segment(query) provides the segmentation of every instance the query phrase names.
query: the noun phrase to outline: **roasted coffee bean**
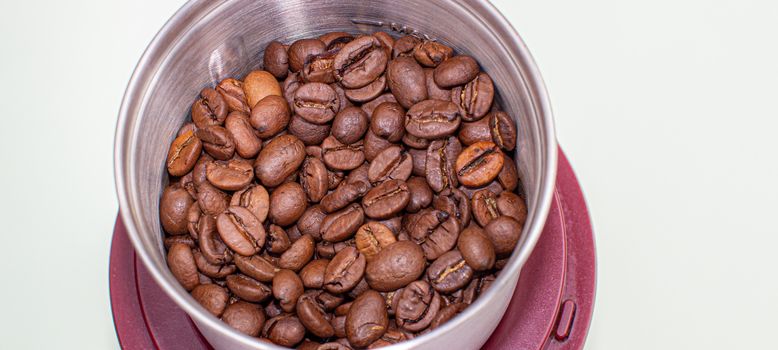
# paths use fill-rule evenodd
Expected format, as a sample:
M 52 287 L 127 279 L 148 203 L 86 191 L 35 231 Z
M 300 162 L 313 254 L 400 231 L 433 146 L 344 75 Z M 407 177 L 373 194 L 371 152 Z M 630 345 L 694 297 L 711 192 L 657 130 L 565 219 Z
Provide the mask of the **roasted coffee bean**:
M 253 167 L 249 161 L 237 159 L 226 161 L 216 161 L 207 163 L 206 168 L 206 174 L 208 181 L 221 190 L 234 191 L 245 188 L 250 184 L 254 177 Z
M 491 133 L 489 129 L 489 123 L 490 117 L 485 117 L 473 122 L 463 122 L 459 130 L 458 137 L 463 144 L 468 146 L 480 141 L 491 141 L 492 139 Z
M 340 104 L 338 95 L 333 88 L 326 84 L 322 83 L 311 82 L 304 84 L 297 89 L 294 96 L 294 113 L 307 121 L 316 124 L 323 124 L 327 123 L 333 119 L 339 110 Z
M 351 41 L 354 37 L 350 33 L 344 32 L 330 32 L 322 35 L 317 39 L 321 40 L 325 45 L 327 50 L 330 51 L 330 50 L 342 48 L 342 46 Z
M 217 91 L 221 94 L 230 112 L 235 112 L 250 113 L 250 109 L 247 103 L 242 82 L 233 78 L 227 78 L 220 82 L 215 89 Z
M 269 208 L 269 196 L 267 191 L 262 185 L 251 185 L 243 190 L 234 193 L 229 204 L 232 206 L 239 206 L 248 209 L 259 221 L 264 222 L 268 214 Z
M 375 108 L 382 103 L 386 102 L 390 102 L 397 103 L 397 101 L 393 94 L 389 93 L 385 93 L 380 95 L 374 99 L 368 102 L 364 103 L 360 106 L 366 113 L 368 116 L 372 116 Z
M 197 266 L 190 246 L 182 243 L 175 243 L 169 248 L 167 256 L 167 262 L 172 274 L 185 290 L 190 291 L 199 284 L 199 280 Z
M 461 153 L 462 147 L 457 138 L 453 137 L 448 138 L 431 142 L 426 154 L 425 175 L 428 183 L 435 192 L 440 192 L 450 188 L 454 188 L 458 186 L 458 180 L 455 171 L 455 163 L 457 156 Z
M 415 46 L 413 54 L 414 57 L 418 62 L 427 67 L 436 67 L 450 58 L 453 54 L 453 49 L 440 43 L 431 41 L 423 41 Z
M 364 221 L 364 212 L 361 206 L 355 203 L 339 211 L 329 214 L 322 220 L 320 230 L 322 239 L 329 242 L 339 242 L 351 238 Z
M 343 303 L 344 299 L 343 295 L 330 293 L 326 291 L 315 291 L 315 297 L 318 303 L 322 305 L 328 312 L 333 310 Z
M 334 137 L 330 136 L 325 139 L 322 143 L 322 149 L 324 162 L 329 169 L 338 170 L 351 170 L 361 166 L 365 159 L 362 142 L 351 144 L 343 144 Z
M 178 137 L 185 134 L 191 131 L 193 134 L 197 129 L 196 125 L 192 122 L 188 122 L 180 127 L 177 133 L 176 132 L 176 137 Z
M 283 314 L 284 314 L 284 312 L 281 308 L 277 300 L 273 299 L 272 300 L 272 301 L 266 304 L 264 308 L 265 308 L 265 313 L 268 318 L 271 318 L 279 316 Z
M 332 192 L 324 196 L 321 202 L 321 208 L 326 212 L 333 212 L 338 210 L 344 208 L 358 199 L 368 192 L 371 188 L 369 182 L 365 181 L 360 181 L 352 182 L 344 181 Z
M 309 262 L 300 270 L 299 275 L 302 281 L 305 288 L 316 289 L 321 289 L 323 285 L 325 270 L 330 261 L 329 259 L 317 259 Z
M 347 337 L 351 345 L 358 347 L 365 347 L 377 340 L 385 333 L 389 325 L 389 321 L 385 301 L 381 295 L 375 291 L 371 290 L 363 293 L 354 301 L 346 317 L 346 324 L 345 326 Z
M 460 224 L 460 229 L 463 229 L 469 225 L 471 220 L 471 201 L 465 193 L 458 189 L 448 189 L 433 199 L 433 206 L 435 209 L 444 211 L 455 217 Z
M 363 293 L 371 289 L 369 285 L 363 277 L 360 281 L 352 290 L 347 293 L 347 296 L 353 299 L 355 299 L 361 295 Z
M 392 51 L 392 58 L 407 56 L 413 56 L 413 53 L 417 45 L 421 43 L 421 40 L 415 36 L 407 35 L 397 39 L 394 43 Z
M 507 151 L 511 151 L 516 148 L 517 134 L 516 127 L 514 121 L 509 117 L 507 113 L 500 111 L 492 113 L 489 119 L 489 127 L 492 137 L 496 145 Z
M 196 243 L 193 238 L 189 235 L 174 235 L 176 236 L 171 236 L 164 238 L 163 243 L 164 246 L 168 251 L 172 245 L 178 243 L 184 244 L 192 248 L 196 247 Z
M 253 109 L 256 104 L 261 100 L 270 95 L 282 96 L 280 85 L 274 76 L 270 73 L 266 71 L 257 70 L 251 72 L 244 78 L 243 85 L 244 92 L 247 100 L 248 106 Z
M 261 256 L 257 255 L 246 257 L 239 255 L 235 255 L 234 260 L 236 267 L 244 274 L 262 282 L 271 282 L 276 273 L 280 270 L 271 262 Z
M 256 157 L 261 148 L 262 143 L 258 136 L 256 131 L 252 126 L 246 113 L 237 111 L 232 111 L 227 117 L 225 123 L 225 128 L 229 131 L 233 138 L 235 145 L 235 149 L 239 156 L 243 158 L 251 158 Z
M 387 69 L 387 83 L 392 93 L 401 105 L 405 108 L 411 108 L 411 106 L 428 98 L 426 83 L 423 68 L 418 64 L 416 60 L 410 57 L 398 57 L 389 63 Z
M 203 284 L 194 288 L 191 292 L 192 297 L 209 312 L 215 316 L 220 317 L 227 306 L 228 298 L 228 293 L 221 287 L 215 284 Z
M 404 122 L 405 120 L 405 111 L 400 104 L 389 102 L 383 102 L 374 109 L 372 117 L 370 120 L 370 129 L 375 135 L 385 139 L 390 142 L 400 142 L 405 134 Z
M 307 208 L 303 215 L 298 220 L 296 226 L 299 231 L 302 235 L 309 235 L 316 240 L 321 240 L 321 230 L 320 230 L 322 221 L 327 214 L 325 213 L 320 205 L 316 205 Z
M 189 206 L 186 217 L 187 223 L 187 230 L 191 238 L 195 239 L 199 239 L 199 222 L 202 216 L 202 211 L 199 206 L 199 205 L 196 201 Z M 162 204 L 160 201 L 160 205 Z
M 260 306 L 242 301 L 238 301 L 226 307 L 222 315 L 222 320 L 230 326 L 247 335 L 254 337 L 258 336 L 265 322 L 265 316 Z
M 326 195 L 329 188 L 329 183 L 328 172 L 323 162 L 316 158 L 309 157 L 303 162 L 300 174 L 300 183 L 307 197 L 310 202 L 318 202 Z
M 369 84 L 363 87 L 355 89 L 345 89 L 344 92 L 345 96 L 352 102 L 361 103 L 367 102 L 377 97 L 382 93 L 383 93 L 387 86 L 387 80 L 385 75 L 382 75 Z
M 289 314 L 281 314 L 283 315 L 276 316 L 266 321 L 262 331 L 262 336 L 267 338 L 277 345 L 288 347 L 292 347 L 302 341 L 305 335 L 305 328 L 298 318 Z
M 384 182 L 370 190 L 363 198 L 362 205 L 366 216 L 375 219 L 385 219 L 394 216 L 405 208 L 410 200 L 410 194 L 407 186 L 404 181 L 391 179 Z
M 188 233 L 188 214 L 190 209 L 194 202 L 193 198 L 185 188 L 177 184 L 166 187 L 160 200 L 160 221 L 164 230 L 171 235 L 179 235 Z
M 494 246 L 487 236 L 483 229 L 475 225 L 465 229 L 460 235 L 458 240 L 457 247 L 468 266 L 472 267 L 476 271 L 487 271 L 493 267 L 496 259 Z
M 254 165 L 257 178 L 266 186 L 273 187 L 280 185 L 284 180 L 295 172 L 305 159 L 305 146 L 297 137 L 290 135 L 283 135 L 275 138 L 261 150 Z
M 501 214 L 497 205 L 497 195 L 488 189 L 483 189 L 475 192 L 472 197 L 472 208 L 473 216 L 480 226 L 484 227 L 492 220 L 500 216 Z
M 424 178 L 418 177 L 411 177 L 406 183 L 409 189 L 410 195 L 410 200 L 404 211 L 411 213 L 415 213 L 422 209 L 427 207 L 432 203 L 433 197 L 433 193 L 430 187 Z
M 302 77 L 305 82 L 314 82 L 328 84 L 334 83 L 336 80 L 333 67 L 335 53 L 330 52 L 326 52 L 321 54 L 309 57 L 306 61 L 302 70 Z
M 245 275 L 235 274 L 226 277 L 226 285 L 233 294 L 242 299 L 251 302 L 261 303 L 268 299 L 272 293 L 270 288 L 266 285 Z
M 426 177 L 426 150 L 427 149 L 423 150 L 412 148 L 407 149 L 408 154 L 412 156 L 412 175 L 417 176 Z
M 436 317 L 441 307 L 441 298 L 437 292 L 426 281 L 415 281 L 404 288 L 399 298 L 396 313 L 396 320 L 398 327 L 408 331 L 417 332 L 427 328 Z
M 417 137 L 406 132 L 402 139 L 403 144 L 415 149 L 422 149 L 426 150 L 430 143 L 430 140 L 422 138 Z
M 197 194 L 196 187 L 193 180 L 193 172 L 190 171 L 185 175 L 181 177 L 177 183 L 178 184 L 186 189 L 186 190 L 193 198 L 197 198 Z
M 271 41 L 266 47 L 263 56 L 263 67 L 275 77 L 278 79 L 284 79 L 287 75 L 289 68 L 289 57 L 286 49 L 283 44 L 277 41 Z
M 252 108 L 251 112 L 250 123 L 256 129 L 257 135 L 261 138 L 269 138 L 277 134 L 286 129 L 290 121 L 290 110 L 286 100 L 282 97 L 274 95 L 269 95 L 261 100 Z
M 346 96 L 345 94 L 345 90 L 338 84 L 336 83 L 332 83 L 334 84 L 329 84 L 335 91 L 338 97 L 339 105 L 338 111 L 342 110 L 348 107 L 354 106 L 351 102 Z
M 454 303 L 443 308 L 439 312 L 436 318 L 432 322 L 429 329 L 433 329 L 437 328 L 457 315 L 467 307 L 467 304 L 460 302 Z
M 379 183 L 393 179 L 405 181 L 410 177 L 412 170 L 412 159 L 409 154 L 403 151 L 401 147 L 397 146 L 392 146 L 379 153 L 376 157 L 370 164 L 368 171 L 368 177 L 371 183 Z
M 207 87 L 200 92 L 201 98 L 196 101 L 192 106 L 191 110 L 192 120 L 198 128 L 215 125 L 222 125 L 227 115 L 228 110 L 228 106 L 221 94 L 215 90 Z
M 337 316 L 331 319 L 331 324 L 333 328 L 335 337 L 344 338 L 346 337 L 345 322 L 346 324 L 346 318 L 347 317 L 345 315 Z
M 347 340 L 338 340 L 342 342 L 330 342 L 319 345 L 316 349 L 317 350 L 350 350 L 353 348 L 349 345 Z
M 502 153 L 494 143 L 485 141 L 481 141 L 473 144 L 461 152 L 456 161 L 455 167 L 459 181 L 464 185 L 470 187 L 478 187 L 486 185 L 497 177 L 502 168 L 504 160 Z
M 508 216 L 500 216 L 489 223 L 485 228 L 486 235 L 487 235 L 494 245 L 496 253 L 498 257 L 505 257 L 511 254 L 514 248 L 518 242 L 521 236 L 523 225 L 521 224 L 513 218 Z
M 283 253 L 278 261 L 278 266 L 283 269 L 288 269 L 297 272 L 310 261 L 314 254 L 315 243 L 313 238 L 309 235 L 303 235 L 291 245 L 291 247 Z
M 296 306 L 296 311 L 299 318 L 302 323 L 310 332 L 319 337 L 324 338 L 328 338 L 335 335 L 335 331 L 330 322 L 330 316 L 318 302 L 308 292 L 299 297 Z
M 410 241 L 398 241 L 382 248 L 378 252 L 367 266 L 365 273 L 365 278 L 371 288 L 379 291 L 388 292 L 404 287 L 413 281 L 417 280 L 423 273 L 426 265 L 424 257 L 424 253 L 418 245 Z
M 390 328 L 386 332 L 382 337 L 371 344 L 366 348 L 371 349 L 376 349 L 392 345 L 407 340 L 412 339 L 412 336 L 399 330 Z
M 377 38 L 381 42 L 382 46 L 387 53 L 387 57 L 391 58 L 392 56 L 392 49 L 394 45 L 395 40 L 394 39 L 391 35 L 385 32 L 376 32 L 372 34 L 372 35 Z
M 224 212 L 217 217 L 217 229 L 222 240 L 231 249 L 237 253 L 245 256 L 249 256 L 258 252 L 263 246 L 265 242 L 266 234 L 261 222 L 249 211 L 243 207 L 235 206 L 231 206 Z
M 394 145 L 394 144 L 385 139 L 381 137 L 376 135 L 372 130 L 368 130 L 365 135 L 364 142 L 364 151 L 365 159 L 370 162 L 374 160 L 376 156 L 384 150 Z
M 297 274 L 290 270 L 282 269 L 275 274 L 272 283 L 272 294 L 279 303 L 282 309 L 286 312 L 291 312 L 295 309 L 297 301 L 304 291 L 304 288 L 302 282 Z
M 286 182 L 275 189 L 270 196 L 269 217 L 274 223 L 280 226 L 288 226 L 296 222 L 305 211 L 305 206 L 307 202 L 306 195 L 301 185 L 295 182 Z
M 192 170 L 200 155 L 202 147 L 202 141 L 191 131 L 189 131 L 177 137 L 172 143 L 169 149 L 166 162 L 166 166 L 169 174 L 172 176 L 182 176 Z
M 291 44 L 288 49 L 288 59 L 289 69 L 293 72 L 297 72 L 303 69 L 306 60 L 310 57 L 324 53 L 326 51 L 326 47 L 325 43 L 318 39 L 300 39 Z
M 192 181 L 194 185 L 196 192 L 201 191 L 201 187 L 206 186 L 213 186 L 207 181 L 206 170 L 207 163 L 213 161 L 214 159 L 206 153 L 201 153 L 200 157 L 197 160 L 191 172 L 192 174 Z
M 524 225 L 528 214 L 526 205 L 523 199 L 514 193 L 506 191 L 500 193 L 496 201 L 498 210 L 502 215 L 509 216 L 515 219 L 519 224 Z
M 367 130 L 370 123 L 368 117 L 362 109 L 357 107 L 348 107 L 338 112 L 333 122 L 331 132 L 334 137 L 343 144 L 351 144 L 360 140 Z
M 428 99 L 445 100 L 451 100 L 452 96 L 451 90 L 443 88 L 437 85 L 434 80 L 434 69 L 428 68 L 424 68 L 425 78 L 425 82 L 427 93 Z
M 369 35 L 358 37 L 342 47 L 335 57 L 334 62 L 335 75 L 343 87 L 349 89 L 361 88 L 367 85 L 379 77 L 385 70 L 388 59 L 386 51 L 382 48 L 381 43 L 378 39 Z
M 463 121 L 474 121 L 483 118 L 490 110 L 494 96 L 494 87 L 491 79 L 488 74 L 481 72 L 471 81 L 465 85 L 454 88 L 451 94 L 451 100 L 459 106 Z
M 441 63 L 434 71 L 433 76 L 436 84 L 441 87 L 445 88 L 449 88 L 460 85 L 463 85 L 475 79 L 480 70 L 477 62 L 472 57 L 465 55 L 460 55 L 451 58 Z
M 458 250 L 452 250 L 442 255 L 431 263 L 427 271 L 429 282 L 435 290 L 441 293 L 450 293 L 465 287 L 469 283 L 473 276 L 474 271 L 466 262 Z
M 478 296 L 484 293 L 495 279 L 495 275 L 488 275 L 478 278 L 474 278 L 465 290 L 463 294 L 463 303 L 470 304 L 476 300 Z
M 217 215 L 227 209 L 228 205 L 229 196 L 209 183 L 206 183 L 198 188 L 198 196 L 197 201 L 203 213 L 209 215 Z
M 370 222 L 360 227 L 355 236 L 355 241 L 356 247 L 362 255 L 364 255 L 368 263 L 373 260 L 374 256 L 382 250 L 396 241 L 396 239 L 392 231 L 386 226 L 378 222 Z
M 404 226 L 410 237 L 414 242 L 420 245 L 425 255 L 428 260 L 434 260 L 444 253 L 450 250 L 455 246 L 460 230 L 460 226 L 457 220 L 446 212 L 435 210 L 424 210 L 416 214 L 412 214 L 408 219 Z
M 299 239 L 302 235 L 299 230 L 296 224 L 295 226 L 291 226 L 286 230 L 288 237 L 289 237 L 291 242 L 294 242 Z
M 216 159 L 221 160 L 228 160 L 232 158 L 235 150 L 235 145 L 228 130 L 218 125 L 212 125 L 197 129 L 195 134 L 202 142 L 203 149 L 210 155 Z
M 209 215 L 202 215 L 198 222 L 197 228 L 198 230 L 198 243 L 200 251 L 207 261 L 208 261 L 212 264 L 220 265 L 231 262 L 233 259 L 233 254 L 222 240 L 217 231 L 216 217 Z
M 291 112 L 293 112 L 294 98 L 297 89 L 304 83 L 300 76 L 300 73 L 292 73 L 287 76 L 282 85 L 283 95 L 289 106 Z
M 361 281 L 365 271 L 366 261 L 364 256 L 355 248 L 349 246 L 340 251 L 332 258 L 325 271 L 324 284 L 324 288 L 331 293 L 344 293 L 350 291 Z
M 282 227 L 275 225 L 270 225 L 267 230 L 266 247 L 267 251 L 271 253 L 278 254 L 283 253 L 291 247 L 292 243 L 288 236 L 286 232 Z
M 417 137 L 431 140 L 451 135 L 457 130 L 460 124 L 460 117 L 458 107 L 453 103 L 449 101 L 433 100 L 425 100 L 414 105 L 408 110 L 405 124 L 406 132 Z
M 306 145 L 318 145 L 329 135 L 331 128 L 331 124 L 325 124 L 321 125 L 308 122 L 303 118 L 295 114 L 291 119 L 288 128 L 289 133 L 299 138 Z
M 504 160 L 503 167 L 498 176 L 498 181 L 505 191 L 511 192 L 515 191 L 518 187 L 520 181 L 516 164 L 513 159 L 509 158 L 507 155 L 504 155 Z

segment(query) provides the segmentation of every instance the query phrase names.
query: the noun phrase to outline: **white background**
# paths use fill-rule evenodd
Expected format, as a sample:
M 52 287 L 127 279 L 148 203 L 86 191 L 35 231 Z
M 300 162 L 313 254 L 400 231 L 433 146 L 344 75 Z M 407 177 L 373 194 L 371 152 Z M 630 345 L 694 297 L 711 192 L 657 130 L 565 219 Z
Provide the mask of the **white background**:
M 598 249 L 598 284 L 596 309 L 586 349 L 721 349 L 770 348 L 778 321 L 778 279 L 774 268 L 778 233 L 774 220 L 778 210 L 778 38 L 778 8 L 775 1 L 703 1 L 651 0 L 527 1 L 503 0 L 495 2 L 524 38 L 539 64 L 552 98 L 560 141 L 579 175 L 592 212 Z M 182 4 L 180 0 L 106 1 L 73 0 L 69 1 L 3 1 L 0 13 L 0 164 L 0 228 L 0 349 L 105 349 L 118 347 L 113 329 L 108 297 L 108 265 L 110 237 L 117 208 L 112 177 L 113 132 L 123 89 L 144 48 L 169 16 Z

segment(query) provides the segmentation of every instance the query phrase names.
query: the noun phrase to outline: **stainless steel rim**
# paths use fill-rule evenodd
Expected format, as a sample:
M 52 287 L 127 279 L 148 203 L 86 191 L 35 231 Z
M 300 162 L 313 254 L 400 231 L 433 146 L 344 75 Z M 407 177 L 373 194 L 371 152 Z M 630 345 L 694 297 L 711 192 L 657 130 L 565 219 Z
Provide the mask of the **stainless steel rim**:
M 462 314 L 427 334 L 387 348 L 392 349 L 411 348 L 449 330 L 480 311 L 496 292 L 509 281 L 505 276 L 517 275 L 532 251 L 541 233 L 552 201 L 556 176 L 557 152 L 552 110 L 545 86 L 533 58 L 515 30 L 496 8 L 486 0 L 462 0 L 453 2 L 483 22 L 496 23 L 501 33 L 492 33 L 503 38 L 501 44 L 515 66 L 526 78 L 527 90 L 531 92 L 533 108 L 541 118 L 539 127 L 546 130 L 546 138 L 541 135 L 543 168 L 546 174 L 541 180 L 539 194 L 534 202 L 535 212 L 526 222 L 533 224 L 525 232 L 524 241 L 494 283 L 497 288 L 491 288 Z M 130 205 L 130 194 L 134 192 L 136 182 L 132 170 L 134 162 L 130 138 L 137 124 L 134 117 L 142 108 L 139 101 L 161 67 L 170 48 L 174 47 L 179 34 L 186 32 L 187 28 L 199 18 L 204 16 L 228 0 L 212 1 L 190 0 L 173 15 L 154 38 L 141 57 L 128 84 L 119 113 L 116 129 L 114 151 L 114 174 L 121 215 L 130 239 L 135 247 L 141 246 L 136 220 L 138 215 Z M 135 250 L 157 283 L 175 302 L 200 324 L 213 328 L 239 342 L 251 346 L 258 346 L 256 339 L 234 330 L 193 303 L 171 283 L 162 276 L 162 272 L 154 268 L 148 253 L 140 248 Z M 271 349 L 283 349 L 280 347 L 263 343 L 260 347 Z

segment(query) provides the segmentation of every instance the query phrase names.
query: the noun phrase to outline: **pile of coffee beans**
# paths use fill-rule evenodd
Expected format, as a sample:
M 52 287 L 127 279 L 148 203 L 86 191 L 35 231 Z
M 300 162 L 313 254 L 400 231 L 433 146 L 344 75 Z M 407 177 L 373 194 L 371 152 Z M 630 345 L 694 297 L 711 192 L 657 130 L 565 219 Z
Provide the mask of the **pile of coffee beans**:
M 518 243 L 527 214 L 515 161 L 511 158 L 518 137 L 515 122 L 494 103 L 495 90 L 491 79 L 471 56 L 457 55 L 447 45 L 406 35 L 397 39 L 382 31 L 369 36 L 335 32 L 290 43 L 272 42 L 264 49 L 263 70 L 252 71 L 241 80 L 227 78 L 213 88 L 204 88 L 191 108 L 191 122 L 183 125 L 169 148 L 166 165 L 170 178 L 159 203 L 169 270 L 206 310 L 241 332 L 282 346 L 309 349 L 356 349 L 386 346 L 429 332 L 457 315 L 489 287 Z

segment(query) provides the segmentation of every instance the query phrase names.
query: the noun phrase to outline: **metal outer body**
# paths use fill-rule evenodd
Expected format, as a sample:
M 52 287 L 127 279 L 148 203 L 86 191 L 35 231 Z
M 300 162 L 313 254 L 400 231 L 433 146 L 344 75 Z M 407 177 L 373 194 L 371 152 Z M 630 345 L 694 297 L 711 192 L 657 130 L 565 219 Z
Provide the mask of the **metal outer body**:
M 539 73 L 527 49 L 515 31 L 500 13 L 487 1 L 467 0 L 456 1 L 438 0 L 421 2 L 409 0 L 341 1 L 310 1 L 294 0 L 279 2 L 243 0 L 221 1 L 193 0 L 184 5 L 164 26 L 144 53 L 128 85 L 120 111 L 115 140 L 115 176 L 122 219 L 138 255 L 154 279 L 168 296 L 188 314 L 211 345 L 218 349 L 281 349 L 239 333 L 209 314 L 180 286 L 167 268 L 158 213 L 159 197 L 166 178 L 164 163 L 167 149 L 178 128 L 188 116 L 190 105 L 200 90 L 226 77 L 241 77 L 261 64 L 262 50 L 271 40 L 281 39 L 290 42 L 298 38 L 315 36 L 330 31 L 364 32 L 387 31 L 397 36 L 414 32 L 452 46 L 457 52 L 471 54 L 492 78 L 499 95 L 495 100 L 517 121 L 519 133 L 516 158 L 527 198 L 529 214 L 522 237 L 508 264 L 487 292 L 459 316 L 432 332 L 389 348 L 439 349 L 444 348 L 476 348 L 485 342 L 503 315 L 513 292 L 522 266 L 529 256 L 541 233 L 552 200 L 557 161 L 556 145 L 550 104 Z

